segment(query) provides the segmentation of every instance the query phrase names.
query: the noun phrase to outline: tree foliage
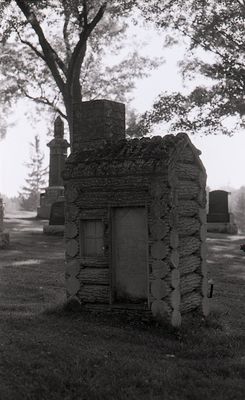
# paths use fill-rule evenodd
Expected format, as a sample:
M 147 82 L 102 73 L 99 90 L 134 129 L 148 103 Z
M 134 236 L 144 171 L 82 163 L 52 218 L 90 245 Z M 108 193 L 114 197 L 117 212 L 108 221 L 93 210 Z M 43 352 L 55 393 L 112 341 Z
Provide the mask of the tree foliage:
M 175 39 L 170 39 L 169 43 L 176 42 L 179 34 L 187 38 L 188 48 L 186 59 L 182 61 L 181 66 L 182 74 L 185 79 L 196 79 L 205 78 L 207 85 L 198 85 L 188 94 L 174 93 L 170 95 L 166 93 L 162 93 L 155 102 L 152 110 L 144 115 L 144 126 L 147 131 L 153 123 L 158 123 L 162 121 L 171 121 L 170 129 L 175 130 L 183 129 L 193 133 L 198 130 L 205 133 L 215 133 L 222 132 L 228 134 L 232 133 L 239 128 L 243 127 L 245 111 L 245 69 L 244 65 L 245 51 L 244 41 L 245 31 L 245 0 L 168 0 L 164 1 L 156 0 L 150 0 L 147 5 L 142 6 L 143 14 L 149 19 L 155 22 L 160 29 L 174 29 L 178 34 Z
M 139 55 L 137 51 L 133 50 L 113 66 L 112 56 L 118 55 L 123 48 L 125 36 L 131 10 L 138 5 L 136 1 L 110 0 L 106 2 L 97 0 L 43 0 L 39 1 L 15 0 L 2 0 L 0 7 L 0 17 L 2 22 L 0 30 L 1 59 L 0 68 L 3 84 L 0 90 L 0 94 L 6 103 L 10 103 L 20 96 L 25 96 L 41 105 L 49 106 L 67 120 L 72 134 L 73 105 L 92 98 L 105 97 L 117 100 L 125 100 L 125 94 L 134 87 L 134 79 L 145 76 L 149 70 L 157 65 L 156 60 L 151 61 Z
M 46 185 L 47 176 L 48 172 L 48 168 L 43 167 L 44 155 L 40 148 L 40 139 L 38 135 L 36 135 L 33 143 L 30 143 L 31 153 L 30 157 L 30 161 L 25 163 L 28 170 L 27 178 L 25 179 L 26 185 L 21 188 L 21 192 L 19 194 L 21 205 L 22 208 L 26 210 L 36 210 L 39 204 L 39 200 L 40 194 Z

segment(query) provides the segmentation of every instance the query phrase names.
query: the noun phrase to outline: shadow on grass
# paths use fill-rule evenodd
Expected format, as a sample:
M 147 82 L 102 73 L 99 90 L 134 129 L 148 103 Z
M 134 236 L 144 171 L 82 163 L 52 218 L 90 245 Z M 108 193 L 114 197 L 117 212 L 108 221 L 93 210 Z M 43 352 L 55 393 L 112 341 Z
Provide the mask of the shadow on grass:
M 90 311 L 78 306 L 72 308 L 66 301 L 64 303 L 54 307 L 47 307 L 42 313 L 44 317 L 53 317 L 59 320 L 65 319 L 80 322 L 85 321 L 94 324 L 103 325 L 109 329 L 112 327 L 116 327 L 124 329 L 132 329 L 136 332 L 148 332 L 151 334 L 163 337 L 170 337 L 179 340 L 186 337 L 191 338 L 199 335 L 201 331 L 208 333 L 212 331 L 218 332 L 222 335 L 223 331 L 222 320 L 222 316 L 220 313 L 216 312 L 211 313 L 207 318 L 202 317 L 201 314 L 186 315 L 183 320 L 181 327 L 177 328 L 173 327 L 168 321 L 161 321 L 161 323 L 152 318 L 146 318 L 135 315 L 136 316 L 128 315 L 127 313 L 111 311 L 106 312 Z
M 1 400 L 123 400 L 127 399 L 134 400 L 206 400 L 208 396 L 216 400 L 245 399 L 244 376 L 245 349 L 244 344 L 244 296 L 241 287 L 243 269 L 239 267 L 240 254 L 237 250 L 241 239 L 231 240 L 218 237 L 217 240 L 209 240 L 209 256 L 211 273 L 215 281 L 215 291 L 211 306 L 212 313 L 206 320 L 198 316 L 186 316 L 181 327 L 177 330 L 166 324 L 160 325 L 153 321 L 146 321 L 136 317 L 118 314 L 105 314 L 78 309 L 74 311 L 68 310 L 64 301 L 64 274 L 62 242 L 60 238 L 45 238 L 39 233 L 33 235 L 25 230 L 15 235 L 12 251 L 2 253 L 0 291 L 4 297 L 0 307 L 1 328 L 0 333 L 0 358 Z M 225 257 L 226 252 L 233 257 Z
M 180 329 L 174 329 L 168 325 L 157 325 L 154 321 L 147 322 L 138 318 L 115 314 L 105 314 L 80 310 L 72 311 L 67 309 L 65 302 L 57 306 L 48 306 L 43 310 L 32 315 L 26 315 L 24 311 L 12 314 L 2 314 L 7 328 L 3 353 L 4 366 L 3 383 L 3 400 L 11 400 L 16 398 L 16 389 L 21 396 L 17 399 L 45 399 L 49 400 L 72 399 L 146 399 L 206 400 L 206 396 L 213 394 L 216 400 L 243 400 L 244 363 L 242 357 L 244 353 L 244 335 L 227 335 L 222 315 L 216 311 L 207 320 L 189 315 Z

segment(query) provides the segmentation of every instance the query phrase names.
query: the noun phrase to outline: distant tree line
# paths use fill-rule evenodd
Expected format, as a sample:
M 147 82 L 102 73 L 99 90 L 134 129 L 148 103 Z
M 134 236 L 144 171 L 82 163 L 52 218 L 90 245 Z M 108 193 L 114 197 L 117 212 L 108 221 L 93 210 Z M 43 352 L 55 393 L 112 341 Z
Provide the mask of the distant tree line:
M 20 208 L 24 210 L 32 211 L 36 211 L 39 205 L 40 193 L 43 191 L 47 184 L 48 167 L 44 167 L 44 155 L 40 147 L 40 139 L 38 135 L 36 135 L 33 143 L 30 143 L 30 160 L 24 164 L 27 169 L 27 176 L 25 180 L 25 185 L 21 189 L 19 193 Z
M 165 46 L 171 46 L 184 40 L 187 51 L 185 56 L 179 64 L 182 75 L 185 83 L 191 82 L 191 90 L 170 93 L 163 91 L 154 102 L 153 107 L 138 119 L 138 127 L 134 126 L 135 130 L 140 130 L 143 135 L 152 131 L 156 124 L 168 123 L 168 130 L 174 132 L 183 130 L 190 133 L 214 134 L 221 133 L 231 135 L 244 128 L 245 124 L 245 48 L 244 44 L 245 30 L 245 0 L 150 0 L 142 3 L 142 10 L 145 18 L 155 24 L 162 33 L 163 41 L 165 37 L 164 33 L 169 32 Z

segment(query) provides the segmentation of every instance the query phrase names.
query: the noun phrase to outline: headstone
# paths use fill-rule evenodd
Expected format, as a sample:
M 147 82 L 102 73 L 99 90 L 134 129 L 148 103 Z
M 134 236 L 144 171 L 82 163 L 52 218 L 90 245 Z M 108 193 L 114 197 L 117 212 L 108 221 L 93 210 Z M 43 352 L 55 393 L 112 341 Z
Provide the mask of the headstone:
M 3 205 L 3 201 L 0 197 L 0 232 L 4 231 L 3 230 L 3 220 L 4 214 Z
M 206 250 L 206 172 L 199 157 L 200 153 L 193 145 L 186 134 L 129 140 L 125 139 L 125 112 L 124 105 L 106 100 L 98 100 L 77 105 L 74 112 L 73 141 L 71 156 L 67 159 L 63 177 L 65 185 L 65 202 L 66 293 L 69 300 L 91 310 L 119 311 L 152 317 L 168 322 L 177 327 L 181 322 L 181 315 L 191 311 L 208 314 Z M 189 179 L 186 162 L 193 172 L 193 179 Z
M 233 234 L 237 234 L 238 230 L 234 220 L 233 214 L 229 212 L 229 203 L 228 199 L 230 193 L 226 191 L 222 190 L 216 190 L 209 192 L 209 211 L 207 217 L 207 230 L 210 232 L 224 233 Z
M 230 218 L 228 204 L 228 198 L 229 192 L 222 190 L 217 190 L 209 192 L 209 212 L 207 218 L 207 222 L 227 223 L 230 222 Z
M 59 202 L 55 202 L 51 207 L 50 217 L 49 221 L 49 225 L 64 225 L 65 221 L 64 214 L 64 201 L 57 201 Z
M 60 117 L 57 117 L 54 124 L 54 137 L 47 145 L 50 149 L 49 173 L 49 187 L 56 187 L 63 186 L 62 171 L 64 170 L 65 162 L 67 155 L 67 151 L 69 144 L 65 138 L 64 140 L 64 124 Z
M 62 172 L 64 169 L 65 163 L 67 156 L 67 151 L 69 144 L 65 138 L 64 140 L 64 124 L 60 117 L 57 117 L 54 124 L 54 137 L 47 145 L 50 149 L 49 172 L 49 186 L 45 189 L 45 193 L 40 194 L 40 206 L 37 211 L 37 217 L 45 219 L 49 219 L 51 207 L 53 203 L 60 200 L 60 197 L 64 195 L 64 189 L 62 176 Z
M 64 234 L 64 225 L 65 221 L 64 212 L 64 201 L 62 200 L 63 201 L 58 201 L 54 203 L 51 207 L 50 215 L 49 224 L 45 224 L 43 227 L 43 233 L 49 235 L 54 235 L 63 236 Z
M 3 201 L 0 197 L 0 249 L 5 249 L 9 247 L 9 232 L 8 234 L 5 230 L 4 232 L 4 221 L 3 223 L 4 217 L 4 208 Z

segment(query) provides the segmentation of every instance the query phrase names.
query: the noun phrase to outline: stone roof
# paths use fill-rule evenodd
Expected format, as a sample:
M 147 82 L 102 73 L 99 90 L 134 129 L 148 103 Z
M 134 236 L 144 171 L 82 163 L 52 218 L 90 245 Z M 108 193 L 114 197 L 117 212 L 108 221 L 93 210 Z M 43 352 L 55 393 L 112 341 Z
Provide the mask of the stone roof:
M 146 167 L 145 172 L 155 169 L 157 163 L 167 166 L 170 162 L 174 162 L 175 159 L 188 144 L 197 158 L 200 153 L 192 144 L 188 136 L 182 132 L 177 135 L 155 136 L 151 138 L 131 139 L 124 139 L 117 141 L 109 141 L 102 143 L 98 143 L 98 146 L 93 145 L 77 152 L 72 153 L 68 158 L 66 162 L 66 167 L 63 173 L 64 179 L 69 179 L 72 170 L 74 175 L 86 175 L 87 168 L 90 168 L 89 175 L 102 168 L 104 173 L 114 168 L 114 172 L 120 174 L 120 166 L 123 166 L 127 161 L 127 165 L 134 163 L 135 167 L 142 168 Z M 118 167 L 115 169 L 115 164 Z M 115 171 L 119 168 L 119 171 Z
M 189 141 L 188 136 L 185 134 L 181 133 L 177 135 L 155 136 L 151 138 L 146 137 L 138 139 L 123 139 L 116 142 L 108 141 L 102 144 L 97 147 L 93 145 L 70 155 L 68 158 L 68 163 L 76 164 L 81 162 L 106 161 L 114 160 L 137 159 L 139 158 L 144 159 L 158 159 L 169 158 L 174 150 L 183 145 L 183 142 Z

